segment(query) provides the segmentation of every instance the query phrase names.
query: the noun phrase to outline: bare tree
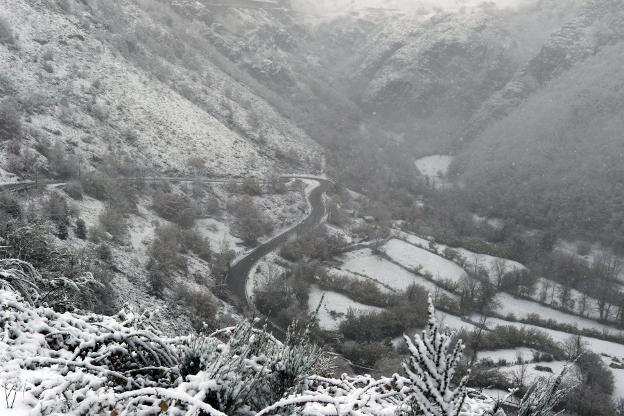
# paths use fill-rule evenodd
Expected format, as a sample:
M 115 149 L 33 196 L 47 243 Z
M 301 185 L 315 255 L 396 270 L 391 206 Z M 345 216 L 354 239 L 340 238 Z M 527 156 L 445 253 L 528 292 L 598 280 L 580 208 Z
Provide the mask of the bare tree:
M 567 360 L 572 361 L 578 358 L 582 354 L 586 351 L 586 343 L 580 335 L 573 335 L 564 342 L 562 344 L 562 348 L 567 359 Z
M 580 297 L 578 301 L 578 311 L 581 316 L 583 316 L 586 314 L 588 306 L 589 296 L 584 292 L 582 292 Z
M 526 387 L 526 383 L 528 374 L 528 363 L 522 362 L 518 368 L 518 369 L 514 370 L 512 374 L 512 382 L 515 388 L 522 389 Z
M 616 315 L 616 319 L 620 326 L 624 328 L 624 292 L 618 291 L 614 296 L 615 301 L 617 309 Z
M 594 259 L 591 268 L 591 274 L 594 280 L 594 290 L 598 305 L 598 310 L 601 321 L 608 319 L 612 306 L 610 302 L 615 289 L 616 280 L 622 269 L 622 263 L 620 259 L 610 254 L 604 253 Z
M 498 290 L 500 290 L 503 284 L 504 278 L 508 271 L 507 263 L 504 259 L 498 258 L 493 262 L 492 273 L 491 279 L 493 277 L 493 282 Z
M 559 285 L 557 288 L 558 294 L 558 298 L 561 308 L 565 310 L 573 309 L 574 302 L 571 296 L 572 288 L 566 285 Z

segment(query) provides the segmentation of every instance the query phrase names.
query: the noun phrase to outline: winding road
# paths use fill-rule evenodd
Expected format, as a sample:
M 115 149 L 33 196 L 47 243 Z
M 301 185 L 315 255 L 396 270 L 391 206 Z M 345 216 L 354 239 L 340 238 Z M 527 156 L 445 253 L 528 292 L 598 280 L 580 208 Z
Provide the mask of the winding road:
M 288 175 L 281 178 L 288 179 L 299 179 L 316 181 L 318 185 L 307 195 L 310 211 L 305 219 L 301 222 L 257 247 L 235 262 L 230 268 L 226 282 L 232 293 L 241 300 L 244 310 L 253 312 L 254 308 L 248 302 L 246 290 L 249 275 L 255 264 L 262 258 L 278 248 L 293 236 L 313 229 L 321 223 L 326 213 L 326 209 L 323 200 L 323 195 L 333 184 L 331 180 L 302 175 Z M 147 176 L 139 178 L 118 178 L 125 180 L 161 181 L 165 180 L 175 182 L 186 182 L 197 181 L 205 183 L 243 183 L 244 178 L 175 177 L 163 176 Z M 25 181 L 11 183 L 0 183 L 0 191 L 17 192 L 24 191 L 39 187 L 56 186 L 63 186 L 64 182 L 49 180 Z
M 231 266 L 226 281 L 228 286 L 234 295 L 240 299 L 248 310 L 254 310 L 248 303 L 246 290 L 248 277 L 255 264 L 262 258 L 278 248 L 287 241 L 294 235 L 311 230 L 320 224 L 326 213 L 325 207 L 323 199 L 323 194 L 328 190 L 332 183 L 331 181 L 312 177 L 296 176 L 291 176 L 290 179 L 304 179 L 318 181 L 318 186 L 311 191 L 307 198 L 310 206 L 310 211 L 307 217 L 298 224 L 257 247 Z

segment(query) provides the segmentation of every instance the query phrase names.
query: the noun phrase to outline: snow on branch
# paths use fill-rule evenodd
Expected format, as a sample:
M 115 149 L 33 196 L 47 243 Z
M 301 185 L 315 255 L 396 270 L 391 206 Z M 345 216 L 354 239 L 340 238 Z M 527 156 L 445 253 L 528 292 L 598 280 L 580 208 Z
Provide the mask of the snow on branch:
M 188 416 L 202 414 L 213 416 L 236 415 L 368 415 L 423 414 L 427 416 L 483 416 L 493 408 L 494 402 L 487 398 L 466 396 L 465 378 L 457 386 L 452 384 L 455 367 L 462 348 L 461 343 L 453 345 L 450 335 L 442 332 L 435 321 L 432 306 L 429 327 L 415 342 L 409 342 L 411 356 L 405 364 L 406 376 L 396 374 L 390 377 L 348 376 L 333 378 L 313 375 L 323 356 L 323 350 L 309 341 L 310 324 L 290 326 L 285 342 L 278 341 L 266 331 L 247 322 L 203 336 L 167 338 L 153 330 L 149 316 L 126 309 L 113 317 L 57 311 L 34 301 L 38 293 L 29 289 L 39 276 L 28 264 L 7 261 L 0 264 L 0 274 L 5 282 L 0 288 L 0 381 L 16 375 L 27 385 L 22 404 L 32 406 L 32 414 L 85 416 L 106 414 L 127 415 L 167 414 L 173 416 Z
M 467 395 L 466 384 L 469 376 L 462 377 L 457 386 L 451 386 L 458 365 L 461 359 L 464 346 L 461 340 L 453 346 L 454 334 L 443 332 L 435 317 L 435 309 L 431 297 L 429 297 L 429 316 L 428 325 L 421 335 L 416 335 L 414 341 L 404 335 L 410 354 L 410 358 L 403 365 L 405 371 L 412 382 L 412 403 L 408 406 L 417 408 L 432 416 L 459 416 Z

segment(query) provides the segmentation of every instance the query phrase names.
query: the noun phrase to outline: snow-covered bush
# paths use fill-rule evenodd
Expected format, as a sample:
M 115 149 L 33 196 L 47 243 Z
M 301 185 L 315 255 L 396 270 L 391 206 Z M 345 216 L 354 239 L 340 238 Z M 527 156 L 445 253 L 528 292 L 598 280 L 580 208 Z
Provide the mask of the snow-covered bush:
M 78 297 L 88 297 L 93 293 L 93 289 L 98 285 L 90 272 L 79 273 L 70 278 L 62 274 L 44 277 L 29 263 L 16 259 L 0 259 L 0 289 L 10 290 L 19 293 L 28 302 L 32 304 L 43 304 L 55 306 L 59 309 L 71 308 L 76 305 Z
M 19 406 L 30 406 L 35 415 L 146 415 L 150 414 L 187 415 L 353 415 L 387 415 L 404 414 L 416 404 L 430 406 L 415 414 L 436 415 L 484 416 L 495 403 L 486 397 L 466 393 L 462 383 L 454 388 L 448 386 L 460 346 L 449 353 L 450 341 L 438 328 L 432 314 L 431 325 L 411 350 L 408 377 L 397 375 L 375 379 L 369 376 L 343 376 L 338 379 L 327 377 L 327 362 L 320 348 L 309 341 L 309 333 L 313 321 L 306 325 L 290 328 L 284 342 L 247 322 L 203 336 L 171 338 L 164 337 L 152 326 L 150 314 L 139 314 L 128 308 L 113 317 L 56 311 L 45 306 L 35 306 L 16 291 L 17 280 L 13 278 L 0 289 L 0 380 L 22 380 L 26 387 L 18 397 Z M 36 284 L 36 274 L 26 275 L 31 280 L 23 279 L 27 289 Z M 423 381 L 432 387 L 430 392 L 423 392 Z M 6 265 L 2 275 L 11 275 Z M 310 375 L 317 370 L 324 375 Z M 433 400 L 441 407 L 436 410 Z M 25 295 L 36 296 L 25 290 Z
M 563 382 L 569 368 L 564 367 L 563 371 L 556 377 L 538 379 L 529 389 L 521 401 L 518 413 L 518 416 L 553 416 L 558 414 L 554 409 L 563 399 L 570 390 L 570 388 L 564 386 Z
M 413 342 L 410 337 L 404 336 L 410 355 L 409 359 L 403 364 L 404 369 L 412 382 L 412 393 L 405 413 L 416 415 L 423 411 L 432 416 L 459 416 L 467 395 L 466 384 L 468 380 L 468 376 L 463 377 L 457 386 L 453 387 L 452 382 L 464 348 L 461 340 L 454 345 L 454 334 L 444 332 L 436 321 L 433 300 L 429 296 L 429 318 L 428 325 L 421 335 L 417 335 Z

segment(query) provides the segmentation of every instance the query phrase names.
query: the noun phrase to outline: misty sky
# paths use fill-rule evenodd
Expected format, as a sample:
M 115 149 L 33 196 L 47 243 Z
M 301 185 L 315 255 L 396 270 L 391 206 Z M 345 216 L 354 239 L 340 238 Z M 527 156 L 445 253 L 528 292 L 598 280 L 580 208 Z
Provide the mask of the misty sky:
M 536 0 L 316 0 L 312 1 L 308 0 L 295 0 L 292 2 L 311 11 L 328 13 L 353 9 L 359 9 L 369 7 L 380 7 L 404 9 L 418 9 L 424 5 L 442 8 L 447 10 L 458 9 L 465 6 L 472 6 L 484 3 L 493 3 L 500 7 L 511 7 L 530 2 Z

